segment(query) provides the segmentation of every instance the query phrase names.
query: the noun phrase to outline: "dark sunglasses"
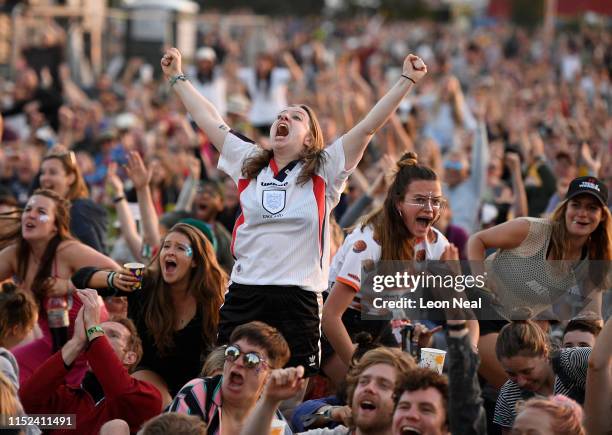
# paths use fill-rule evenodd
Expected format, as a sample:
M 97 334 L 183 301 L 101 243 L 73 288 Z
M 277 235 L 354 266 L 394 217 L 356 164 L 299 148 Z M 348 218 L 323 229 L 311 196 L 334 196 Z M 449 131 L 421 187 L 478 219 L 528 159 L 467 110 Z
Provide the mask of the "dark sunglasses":
M 225 360 L 228 361 L 235 362 L 240 356 L 242 354 L 244 366 L 249 369 L 255 368 L 259 368 L 262 364 L 264 368 L 268 366 L 267 362 L 260 355 L 255 352 L 242 353 L 241 349 L 236 345 L 229 345 L 225 350 Z

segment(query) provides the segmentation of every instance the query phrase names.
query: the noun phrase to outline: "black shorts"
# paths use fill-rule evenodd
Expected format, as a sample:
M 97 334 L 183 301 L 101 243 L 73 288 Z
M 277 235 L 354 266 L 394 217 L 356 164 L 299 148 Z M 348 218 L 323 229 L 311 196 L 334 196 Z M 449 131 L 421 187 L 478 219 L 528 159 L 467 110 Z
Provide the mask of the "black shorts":
M 220 320 L 218 330 L 218 345 L 228 344 L 232 331 L 238 326 L 256 320 L 261 321 L 278 329 L 286 340 L 291 351 L 291 357 L 286 367 L 304 366 L 306 376 L 312 376 L 318 373 L 320 364 L 319 346 L 320 334 L 320 323 L 318 299 L 316 293 L 304 290 L 296 286 L 255 286 L 232 283 L 220 311 Z
M 351 308 L 347 308 L 342 317 L 342 321 L 353 343 L 355 342 L 355 336 L 361 332 L 367 332 L 371 334 L 373 341 L 388 347 L 398 347 L 399 345 L 392 331 L 390 320 L 361 320 L 361 312 Z M 324 335 L 321 341 L 322 353 L 322 361 L 324 362 L 335 353 L 331 345 Z

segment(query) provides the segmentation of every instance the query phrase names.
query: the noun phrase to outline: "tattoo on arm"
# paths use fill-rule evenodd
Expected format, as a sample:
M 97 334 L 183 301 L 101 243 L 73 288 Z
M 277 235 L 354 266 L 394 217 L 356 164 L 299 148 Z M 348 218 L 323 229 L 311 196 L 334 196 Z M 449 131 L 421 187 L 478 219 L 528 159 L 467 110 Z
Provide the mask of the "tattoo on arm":
M 218 128 L 225 131 L 229 130 L 228 126 L 224 124 L 220 124 Z

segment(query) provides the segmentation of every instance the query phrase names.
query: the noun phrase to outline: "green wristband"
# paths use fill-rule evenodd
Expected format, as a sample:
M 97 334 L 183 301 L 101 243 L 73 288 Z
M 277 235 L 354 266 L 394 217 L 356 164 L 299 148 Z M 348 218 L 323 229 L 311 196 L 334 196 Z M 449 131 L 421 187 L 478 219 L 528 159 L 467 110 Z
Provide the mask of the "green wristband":
M 100 333 L 104 334 L 105 332 L 101 326 L 97 325 L 90 327 L 86 332 L 87 339 L 90 340 L 92 335 L 96 333 Z

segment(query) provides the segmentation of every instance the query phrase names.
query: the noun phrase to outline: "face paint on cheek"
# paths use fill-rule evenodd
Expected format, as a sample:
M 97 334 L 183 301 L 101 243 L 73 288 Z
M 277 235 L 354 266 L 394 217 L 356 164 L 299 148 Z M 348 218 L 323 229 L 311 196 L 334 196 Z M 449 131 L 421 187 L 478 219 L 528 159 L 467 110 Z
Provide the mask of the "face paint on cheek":
M 192 257 L 193 253 L 191 246 L 186 245 L 182 245 L 185 251 L 184 251 L 186 256 L 188 257 Z
M 45 223 L 49 221 L 50 220 L 49 216 L 45 215 L 41 215 L 39 216 L 39 220 L 41 223 Z

